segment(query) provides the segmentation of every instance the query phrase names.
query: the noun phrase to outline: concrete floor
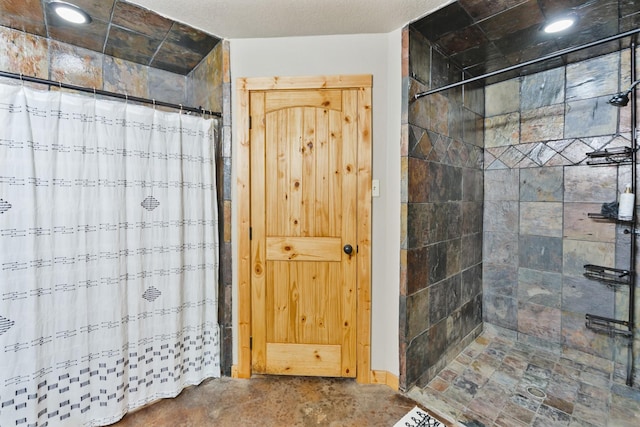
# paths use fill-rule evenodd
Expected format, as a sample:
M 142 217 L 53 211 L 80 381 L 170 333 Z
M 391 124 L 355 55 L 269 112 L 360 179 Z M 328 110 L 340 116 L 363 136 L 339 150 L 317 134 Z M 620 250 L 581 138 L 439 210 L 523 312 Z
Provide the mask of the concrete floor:
M 198 386 L 185 389 L 176 399 L 165 399 L 125 416 L 115 427 L 184 426 L 202 427 L 207 426 L 348 426 L 392 426 L 418 403 L 383 385 L 361 385 L 350 379 L 301 377 L 257 376 L 248 381 L 225 378 L 207 380 Z
M 259 376 L 246 381 L 227 378 L 208 380 L 199 386 L 186 389 L 176 399 L 166 399 L 128 415 L 114 426 L 120 427 L 147 426 L 381 426 L 392 426 L 416 405 L 427 409 L 450 426 L 487 427 L 635 427 L 640 426 L 640 388 L 625 386 L 624 370 L 610 362 L 584 353 L 567 350 L 562 354 L 552 353 L 485 331 L 424 388 L 415 387 L 403 395 L 383 385 L 362 385 L 348 379 L 297 377 Z

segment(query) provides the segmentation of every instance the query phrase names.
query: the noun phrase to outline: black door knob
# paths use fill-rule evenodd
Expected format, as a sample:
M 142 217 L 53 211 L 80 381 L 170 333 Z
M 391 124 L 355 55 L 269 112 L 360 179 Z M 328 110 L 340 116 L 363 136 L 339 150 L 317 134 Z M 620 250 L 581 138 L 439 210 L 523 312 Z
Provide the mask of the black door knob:
M 353 247 L 349 244 L 347 244 L 343 247 L 343 251 L 348 255 L 351 255 L 353 251 Z

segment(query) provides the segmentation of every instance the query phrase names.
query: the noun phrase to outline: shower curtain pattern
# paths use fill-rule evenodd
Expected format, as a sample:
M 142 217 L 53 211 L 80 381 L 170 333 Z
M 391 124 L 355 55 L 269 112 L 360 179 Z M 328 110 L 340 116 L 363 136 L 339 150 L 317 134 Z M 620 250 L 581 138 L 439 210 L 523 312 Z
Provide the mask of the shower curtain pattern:
M 73 425 L 103 425 L 113 423 L 129 410 L 159 398 L 176 396 L 184 387 L 220 375 L 217 311 L 218 229 L 213 146 L 217 137 L 217 120 L 158 111 L 144 107 L 54 91 L 43 91 L 0 83 L 0 425 L 34 426 Z

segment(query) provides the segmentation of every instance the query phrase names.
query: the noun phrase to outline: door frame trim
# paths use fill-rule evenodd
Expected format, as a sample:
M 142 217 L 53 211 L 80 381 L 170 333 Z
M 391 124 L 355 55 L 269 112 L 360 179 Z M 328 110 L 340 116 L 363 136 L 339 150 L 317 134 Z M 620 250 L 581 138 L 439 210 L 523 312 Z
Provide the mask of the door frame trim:
M 250 207 L 250 109 L 249 100 L 251 91 L 261 91 L 291 89 L 358 89 L 358 102 L 359 142 L 357 172 L 357 216 L 358 220 L 357 237 L 358 258 L 357 269 L 357 326 L 356 381 L 360 383 L 371 383 L 370 353 L 371 343 L 371 230 L 372 130 L 372 75 L 334 75 L 336 76 L 271 77 L 237 78 L 237 92 L 239 107 L 238 115 L 237 174 L 237 193 L 238 261 L 237 265 L 238 291 L 238 364 L 234 371 L 238 378 L 250 378 L 252 373 L 251 360 L 251 276 Z

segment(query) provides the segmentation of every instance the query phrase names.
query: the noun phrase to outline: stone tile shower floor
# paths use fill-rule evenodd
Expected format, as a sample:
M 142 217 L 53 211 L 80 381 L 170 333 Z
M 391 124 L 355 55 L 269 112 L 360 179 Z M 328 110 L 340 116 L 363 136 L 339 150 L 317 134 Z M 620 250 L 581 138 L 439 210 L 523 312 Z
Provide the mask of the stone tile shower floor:
M 614 363 L 584 353 L 567 351 L 562 354 L 555 354 L 485 331 L 424 388 L 414 387 L 406 395 L 438 414 L 457 420 L 464 425 L 476 427 L 484 426 L 517 427 L 524 426 L 547 427 L 563 426 L 576 427 L 640 427 L 640 389 L 627 387 L 624 383 L 624 372 L 614 369 Z

